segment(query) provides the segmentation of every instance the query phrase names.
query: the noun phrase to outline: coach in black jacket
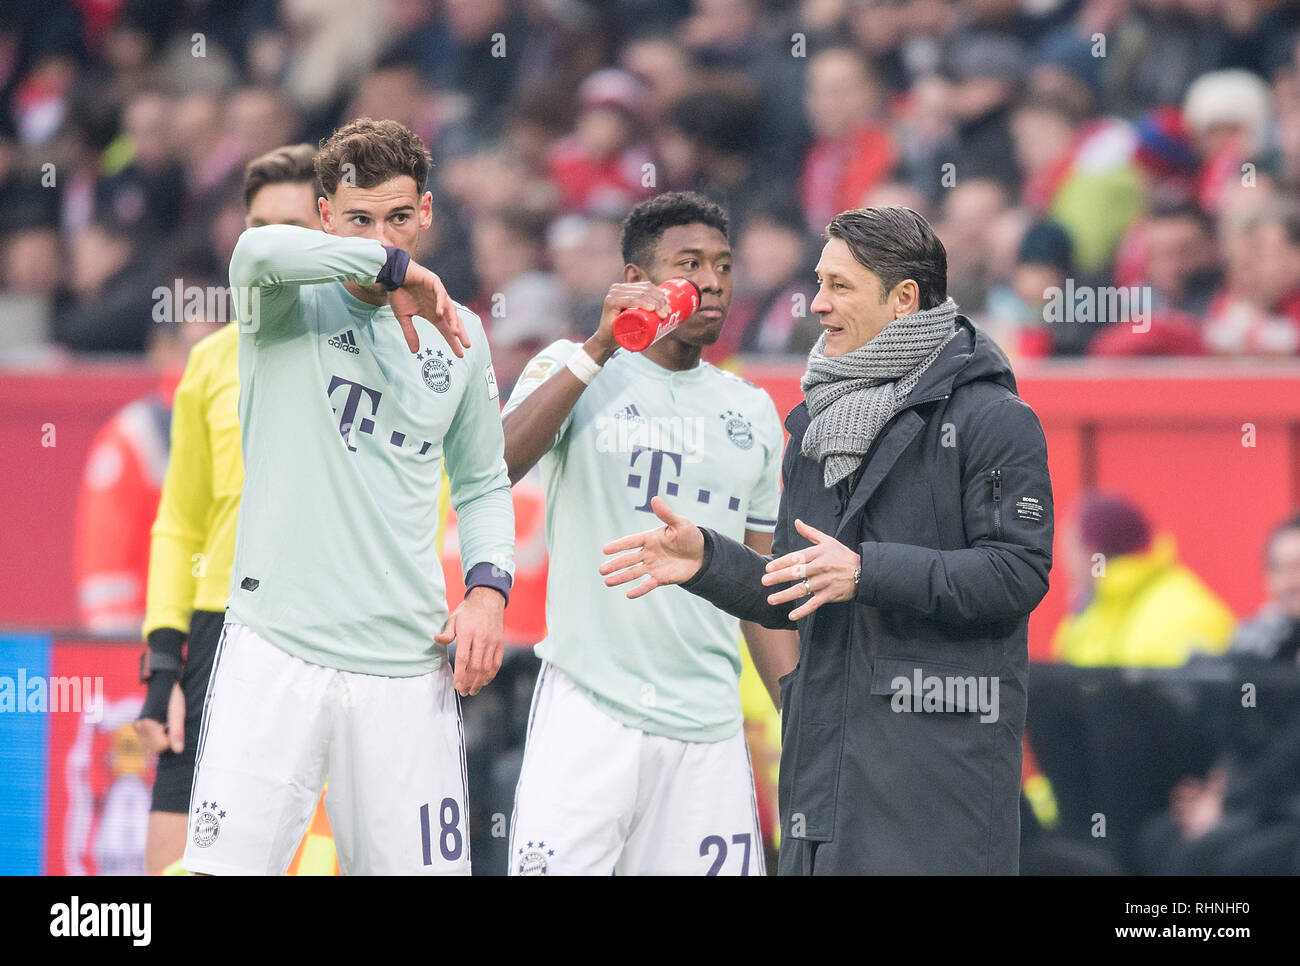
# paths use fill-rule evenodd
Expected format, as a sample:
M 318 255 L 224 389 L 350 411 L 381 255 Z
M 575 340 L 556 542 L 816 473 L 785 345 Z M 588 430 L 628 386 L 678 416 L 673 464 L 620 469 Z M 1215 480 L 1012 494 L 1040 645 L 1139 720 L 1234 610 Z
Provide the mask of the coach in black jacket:
M 1021 740 L 1026 715 L 1027 617 L 1047 591 L 1053 531 L 1053 508 L 1044 437 L 1035 413 L 1019 398 L 1006 356 L 946 299 L 946 251 L 923 218 L 905 207 L 847 211 L 833 219 L 817 270 L 821 285 L 812 307 L 824 329 L 803 380 L 805 400 L 790 413 L 774 554 L 768 558 L 677 515 L 660 499 L 653 505 L 666 526 L 613 542 L 605 551 L 622 554 L 601 567 L 611 586 L 646 577 L 627 594 L 634 598 L 664 584 L 679 584 L 736 616 L 772 627 L 798 627 L 799 665 L 782 679 L 783 743 L 780 777 L 781 874 L 941 873 L 1014 874 L 1018 871 Z

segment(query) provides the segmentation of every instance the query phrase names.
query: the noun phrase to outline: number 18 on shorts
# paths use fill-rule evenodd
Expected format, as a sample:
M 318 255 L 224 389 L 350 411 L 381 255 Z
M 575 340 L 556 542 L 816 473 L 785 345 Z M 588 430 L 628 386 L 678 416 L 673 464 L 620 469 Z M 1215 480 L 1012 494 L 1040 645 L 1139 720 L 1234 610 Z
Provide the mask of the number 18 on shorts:
M 215 662 L 198 750 L 184 868 L 212 874 L 281 874 L 286 870 L 309 823 L 322 788 L 342 874 L 468 874 L 470 870 L 466 781 L 460 712 L 449 666 L 415 677 L 387 677 L 349 672 L 307 663 L 266 642 L 246 626 L 227 623 Z

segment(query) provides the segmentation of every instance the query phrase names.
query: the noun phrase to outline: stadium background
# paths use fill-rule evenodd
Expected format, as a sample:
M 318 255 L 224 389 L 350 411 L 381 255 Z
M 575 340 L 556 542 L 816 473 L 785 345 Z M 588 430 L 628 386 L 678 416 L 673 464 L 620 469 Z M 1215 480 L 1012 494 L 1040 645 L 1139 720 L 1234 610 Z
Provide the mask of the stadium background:
M 529 0 L 242 0 L 178 3 L 120 0 L 10 0 L 0 18 L 0 495 L 0 674 L 102 674 L 109 696 L 102 723 L 59 714 L 0 714 L 0 872 L 130 871 L 142 832 L 151 764 L 128 734 L 139 701 L 137 636 L 78 599 L 87 524 L 77 518 L 104 426 L 132 400 L 166 395 L 188 345 L 227 310 L 219 298 L 159 323 L 160 292 L 216 291 L 243 218 L 238 183 L 246 160 L 282 143 L 318 140 L 351 116 L 393 117 L 419 131 L 434 155 L 435 218 L 420 255 L 486 323 L 504 399 L 527 357 L 554 339 L 591 331 L 604 290 L 619 276 L 618 222 L 633 202 L 665 189 L 698 188 L 732 212 L 736 294 L 722 343 L 708 356 L 767 387 L 783 414 L 797 401 L 801 359 L 815 335 L 813 266 L 828 215 L 853 205 L 905 203 L 929 217 L 949 250 L 951 295 L 1004 346 L 1047 434 L 1058 516 L 1053 588 L 1030 622 L 1031 658 L 1052 660 L 1051 635 L 1071 606 L 1064 542 L 1071 511 L 1093 489 L 1127 496 L 1177 545 L 1179 558 L 1244 622 L 1266 601 L 1260 554 L 1267 531 L 1300 504 L 1300 4 L 1219 0 L 768 0 Z M 1059 667 L 1030 701 L 1044 710 L 1042 768 L 1055 790 L 1033 815 L 1050 829 L 1137 872 L 1136 825 L 1160 813 L 1179 779 L 1202 772 L 1239 733 L 1237 679 L 1196 668 L 1123 674 Z M 481 778 L 476 835 L 512 787 L 542 599 L 534 592 L 511 602 L 515 649 L 501 682 L 465 707 L 472 759 Z M 1059 750 L 1088 715 L 1070 701 L 1101 689 L 1109 718 L 1089 739 L 1098 764 L 1081 777 Z M 544 575 L 537 498 L 522 490 L 521 539 L 534 581 Z M 1294 727 L 1295 681 L 1270 668 L 1277 696 L 1268 729 Z M 1100 310 L 1052 316 L 1053 290 L 1099 294 Z M 1128 823 L 1099 843 L 1087 818 L 1100 811 Z M 476 865 L 491 863 L 491 841 L 475 848 Z M 1133 730 L 1158 733 L 1134 751 Z

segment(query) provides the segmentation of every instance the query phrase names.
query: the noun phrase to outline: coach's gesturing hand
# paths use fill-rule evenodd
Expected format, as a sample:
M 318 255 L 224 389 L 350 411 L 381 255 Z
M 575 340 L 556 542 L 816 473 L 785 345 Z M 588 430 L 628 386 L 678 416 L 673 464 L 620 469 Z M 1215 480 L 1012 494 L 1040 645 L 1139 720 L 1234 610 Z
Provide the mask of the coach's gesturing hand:
M 501 665 L 503 656 L 505 599 L 500 592 L 489 587 L 475 587 L 469 590 L 465 599 L 450 616 L 442 632 L 434 636 L 436 642 L 444 644 L 457 643 L 454 677 L 455 688 L 462 696 L 475 695 L 494 678 Z
M 419 352 L 420 344 L 412 317 L 418 315 L 433 323 L 446 339 L 452 350 L 459 357 L 464 357 L 464 349 L 470 346 L 467 334 L 456 309 L 440 278 L 433 272 L 411 260 L 407 268 L 403 284 L 389 294 L 389 305 L 403 330 L 408 347 L 412 353 Z
M 683 583 L 697 573 L 703 562 L 704 538 L 700 530 L 688 519 L 674 513 L 661 498 L 655 496 L 650 506 L 665 526 L 657 529 L 623 537 L 604 546 L 603 551 L 606 555 L 622 554 L 600 565 L 599 572 L 606 576 L 605 585 L 613 587 L 644 577 L 648 578 L 627 592 L 627 599 L 639 598 L 657 587 Z
M 796 531 L 813 543 L 812 547 L 792 552 L 768 562 L 762 584 L 769 586 L 796 581 L 794 586 L 768 595 L 768 603 L 774 605 L 805 598 L 804 602 L 789 614 L 789 619 L 794 622 L 813 612 L 825 603 L 848 601 L 856 595 L 861 557 L 857 551 L 840 543 L 830 536 L 806 524 L 801 520 L 795 520 Z

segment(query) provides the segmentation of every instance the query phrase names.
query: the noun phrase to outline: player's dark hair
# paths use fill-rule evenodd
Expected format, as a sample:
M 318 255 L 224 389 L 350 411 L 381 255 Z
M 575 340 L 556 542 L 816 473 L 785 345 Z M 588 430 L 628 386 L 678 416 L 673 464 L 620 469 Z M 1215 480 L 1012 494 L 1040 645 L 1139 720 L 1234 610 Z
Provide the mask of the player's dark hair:
M 886 206 L 848 210 L 835 216 L 826 229 L 826 237 L 844 241 L 857 262 L 878 276 L 881 282 L 881 300 L 898 284 L 908 278 L 918 284 L 920 310 L 927 310 L 942 304 L 947 298 L 947 264 L 946 249 L 923 216 L 908 207 Z
M 260 190 L 268 185 L 284 183 L 302 183 L 309 184 L 318 198 L 322 192 L 314 165 L 316 150 L 311 144 L 302 143 L 277 148 L 250 161 L 245 168 L 243 187 L 244 208 L 249 208 L 253 199 Z
M 315 159 L 315 170 L 325 194 L 333 196 L 347 173 L 349 186 L 369 188 L 403 175 L 412 176 L 418 193 L 424 191 L 431 163 L 431 157 L 421 138 L 406 126 L 391 120 L 376 120 L 366 117 L 350 121 L 322 142 Z
M 729 237 L 730 221 L 723 208 L 697 192 L 684 191 L 664 193 L 640 203 L 629 213 L 622 226 L 621 250 L 624 263 L 645 267 L 653 258 L 654 250 L 666 230 L 675 227 L 699 223 L 716 229 L 725 237 Z
M 1276 524 L 1270 531 L 1264 546 L 1265 568 L 1272 568 L 1272 557 L 1275 544 L 1282 535 L 1293 530 L 1300 531 L 1300 511 Z

